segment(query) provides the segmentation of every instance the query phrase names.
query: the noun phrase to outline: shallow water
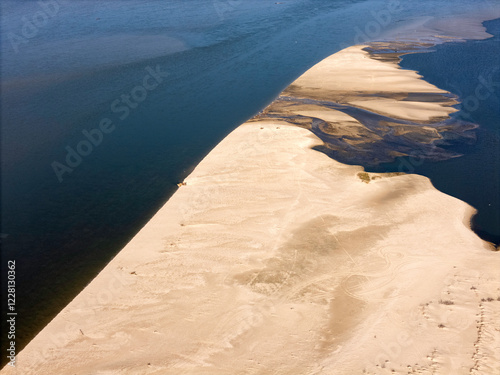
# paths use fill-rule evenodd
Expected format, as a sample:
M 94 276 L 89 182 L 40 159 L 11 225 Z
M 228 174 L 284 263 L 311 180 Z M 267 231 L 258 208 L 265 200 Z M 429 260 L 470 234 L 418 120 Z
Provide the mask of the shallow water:
M 484 239 L 500 245 L 500 60 L 500 20 L 485 22 L 488 32 L 495 35 L 486 40 L 444 44 L 432 48 L 432 53 L 413 54 L 404 56 L 401 67 L 416 70 L 429 82 L 458 96 L 461 103 L 456 106 L 460 111 L 451 116 L 456 119 L 475 123 L 480 125 L 475 131 L 476 143 L 454 143 L 447 148 L 464 156 L 438 162 L 429 162 L 419 158 L 414 159 L 406 158 L 384 166 L 385 170 L 417 173 L 429 177 L 436 188 L 468 203 L 479 211 L 473 219 L 473 229 Z
M 451 4 L 447 1 L 401 2 L 389 12 L 390 1 L 378 0 L 307 0 L 275 2 L 258 0 L 168 1 L 91 1 L 57 2 L 46 0 L 53 8 L 43 8 L 35 1 L 2 1 L 1 77 L 2 167 L 2 260 L 17 259 L 17 310 L 24 323 L 18 326 L 17 349 L 21 348 L 65 305 L 81 290 L 146 222 L 176 189 L 176 184 L 230 131 L 265 107 L 290 83 L 312 65 L 345 46 L 364 40 L 361 32 L 375 38 L 412 17 L 464 12 L 479 5 L 465 0 Z M 151 69 L 162 73 L 154 89 L 141 90 Z M 100 123 L 111 121 L 101 139 L 94 134 Z M 54 170 L 54 161 L 68 167 L 58 177 Z M 80 146 L 81 160 L 67 155 Z M 83 134 L 84 129 L 94 135 L 94 144 Z M 382 14 L 388 15 L 388 23 L 378 21 Z M 6 276 L 6 261 L 2 261 L 2 277 Z M 122 95 L 131 95 L 131 99 L 123 99 Z M 30 28 L 28 21 L 38 25 Z

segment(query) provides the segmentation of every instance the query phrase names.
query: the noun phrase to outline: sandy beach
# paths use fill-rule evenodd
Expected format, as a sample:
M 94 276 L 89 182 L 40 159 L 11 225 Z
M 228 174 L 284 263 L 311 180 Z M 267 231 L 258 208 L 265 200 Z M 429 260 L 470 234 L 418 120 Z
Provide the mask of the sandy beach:
M 322 149 L 337 160 L 351 164 L 356 163 L 365 165 L 391 161 L 397 156 L 410 156 L 437 160 L 458 156 L 438 146 L 435 142 L 445 139 L 450 132 L 455 137 L 469 137 L 476 124 L 460 122 L 450 118 L 449 114 L 455 112 L 456 97 L 426 82 L 414 71 L 400 69 L 398 64 L 401 53 L 392 52 L 402 45 L 398 43 L 375 43 L 369 46 L 364 45 L 349 47 L 323 60 L 295 81 L 268 108 L 251 121 L 263 121 L 281 118 L 292 124 L 309 129 L 323 141 Z M 420 45 L 405 44 L 406 51 L 419 50 Z
M 458 98 L 422 80 L 416 72 L 399 69 L 396 59 L 380 59 L 369 51 L 393 46 L 375 44 L 349 47 L 331 56 L 310 69 L 281 94 L 263 113 L 234 130 L 196 167 L 171 198 L 100 274 L 18 355 L 16 368 L 5 366 L 0 374 L 101 374 L 457 374 L 500 374 L 500 252 L 472 232 L 469 224 L 474 208 L 435 189 L 427 178 L 418 175 L 366 173 L 362 167 L 344 164 L 329 157 L 328 152 L 347 160 L 355 155 L 386 160 L 418 150 L 424 155 L 432 148 L 434 157 L 454 157 L 433 144 L 451 131 L 467 136 L 473 125 L 448 122 Z M 395 137 L 405 137 L 404 147 L 395 151 L 388 146 Z M 379 121 L 366 124 L 368 113 Z

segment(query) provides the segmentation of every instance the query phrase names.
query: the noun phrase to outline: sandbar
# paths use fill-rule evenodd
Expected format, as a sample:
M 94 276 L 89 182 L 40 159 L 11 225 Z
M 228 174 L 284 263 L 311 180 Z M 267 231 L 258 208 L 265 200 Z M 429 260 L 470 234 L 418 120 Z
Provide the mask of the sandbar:
M 500 374 L 500 254 L 471 231 L 469 221 L 475 210 L 465 203 L 436 190 L 428 179 L 419 175 L 366 173 L 361 166 L 343 164 L 316 150 L 326 144 L 312 131 L 315 126 L 325 134 L 348 139 L 353 148 L 363 142 L 369 146 L 387 136 L 415 132 L 411 141 L 431 145 L 442 133 L 433 123 L 449 118 L 455 98 L 447 97 L 448 93 L 421 80 L 415 72 L 400 70 L 395 62 L 374 59 L 364 46 L 349 47 L 311 68 L 260 115 L 235 129 L 196 167 L 170 199 L 103 271 L 17 356 L 17 368 L 5 367 L 0 374 L 337 374 Z M 387 119 L 386 130 L 379 123 L 368 126 L 357 115 L 368 111 Z M 417 100 L 420 94 L 438 95 L 443 101 Z

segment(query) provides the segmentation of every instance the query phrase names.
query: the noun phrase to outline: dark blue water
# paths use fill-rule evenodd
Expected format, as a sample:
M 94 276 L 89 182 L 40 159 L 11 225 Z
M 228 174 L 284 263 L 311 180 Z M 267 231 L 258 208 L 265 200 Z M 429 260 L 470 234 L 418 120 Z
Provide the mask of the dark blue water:
M 381 14 L 389 15 L 389 23 L 370 29 L 372 38 L 417 16 L 435 16 L 467 12 L 480 6 L 492 6 L 488 0 L 472 4 L 466 0 L 454 2 L 428 0 L 423 2 L 374 0 L 301 0 L 280 2 L 259 0 L 93 1 L 67 1 L 45 0 L 46 7 L 35 1 L 1 1 L 1 56 L 2 194 L 2 275 L 4 283 L 6 260 L 15 259 L 17 266 L 17 310 L 22 323 L 17 328 L 17 348 L 21 348 L 66 304 L 83 288 L 166 201 L 189 171 L 228 133 L 267 105 L 291 82 L 318 61 L 359 39 L 359 32 L 374 24 Z M 456 167 L 459 174 L 472 169 Z M 70 156 L 76 149 L 85 156 Z M 93 135 L 90 141 L 83 131 Z
M 479 211 L 473 219 L 473 229 L 484 239 L 500 245 L 500 61 L 500 20 L 484 22 L 488 32 L 494 36 L 485 40 L 443 44 L 432 48 L 432 52 L 406 55 L 401 63 L 402 67 L 419 71 L 427 81 L 458 96 L 462 104 L 455 106 L 460 110 L 452 116 L 480 125 L 476 132 L 477 141 L 473 144 L 453 144 L 450 148 L 464 156 L 440 162 L 430 162 L 417 159 L 405 158 L 383 167 L 388 169 L 420 174 L 429 177 L 436 188 L 468 203 Z

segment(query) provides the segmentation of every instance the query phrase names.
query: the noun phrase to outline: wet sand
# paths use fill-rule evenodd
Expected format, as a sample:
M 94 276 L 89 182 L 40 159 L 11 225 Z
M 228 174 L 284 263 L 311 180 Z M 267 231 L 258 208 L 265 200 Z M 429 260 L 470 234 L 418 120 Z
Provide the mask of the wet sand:
M 457 110 L 452 106 L 458 103 L 455 96 L 426 82 L 415 71 L 399 69 L 400 55 L 421 49 L 421 44 L 405 44 L 404 53 L 402 43 L 374 43 L 370 45 L 349 47 L 329 57 L 309 70 L 285 90 L 280 97 L 252 121 L 278 118 L 310 130 L 325 143 L 318 148 L 339 161 L 350 164 L 376 165 L 382 162 L 391 162 L 398 156 L 410 156 L 421 159 L 440 160 L 461 156 L 442 147 L 450 142 L 469 142 L 475 139 L 474 130 L 478 125 L 448 117 Z M 397 53 L 389 52 L 399 49 Z

